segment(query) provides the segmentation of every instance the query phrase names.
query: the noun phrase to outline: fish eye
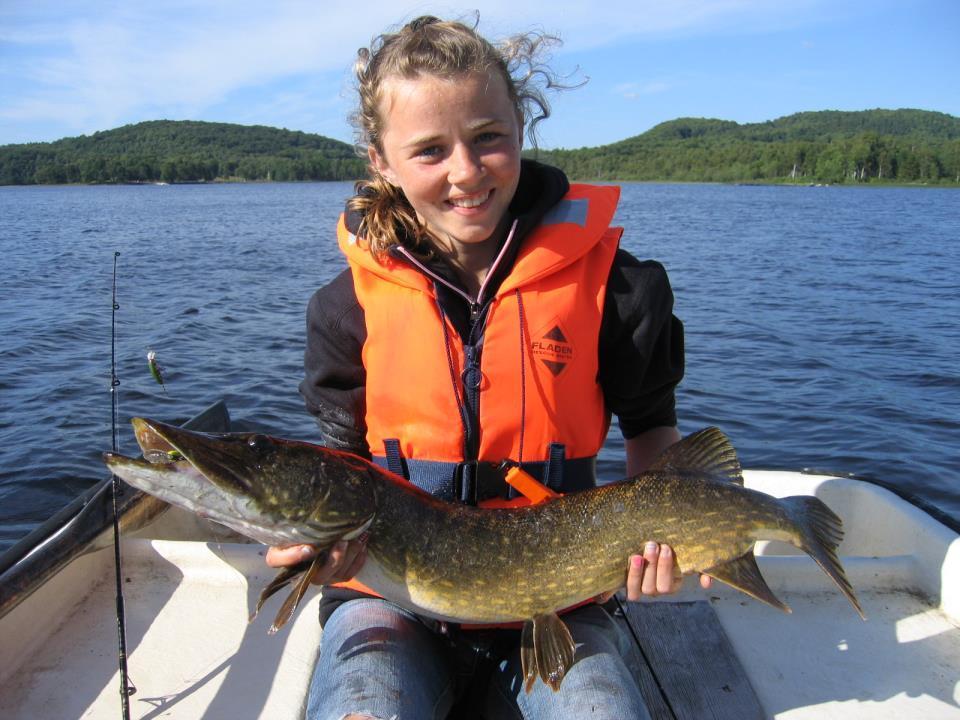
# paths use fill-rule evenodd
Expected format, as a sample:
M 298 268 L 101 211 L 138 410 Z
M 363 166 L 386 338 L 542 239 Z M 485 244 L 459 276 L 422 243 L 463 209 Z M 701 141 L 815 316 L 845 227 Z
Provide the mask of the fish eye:
M 271 445 L 265 436 L 257 434 L 252 434 L 247 439 L 247 444 L 249 448 L 258 451 L 266 450 Z

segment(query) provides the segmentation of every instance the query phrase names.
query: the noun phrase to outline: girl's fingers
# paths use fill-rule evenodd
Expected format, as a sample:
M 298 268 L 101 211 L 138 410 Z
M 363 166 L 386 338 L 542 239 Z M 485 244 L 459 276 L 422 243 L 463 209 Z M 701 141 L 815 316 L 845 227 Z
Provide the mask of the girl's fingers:
M 324 565 L 316 574 L 313 580 L 314 584 L 327 584 L 331 582 L 335 582 L 338 578 L 338 573 L 343 565 L 347 551 L 348 543 L 344 539 L 334 544 L 330 550 L 326 561 Z
M 364 563 L 366 558 L 366 534 L 357 540 L 349 543 L 345 555 L 340 575 L 337 579 L 341 581 L 352 579 L 357 574 Z
M 657 543 L 649 542 L 645 547 L 643 557 L 645 566 L 641 586 L 641 592 L 645 595 L 657 595 L 657 578 L 658 572 L 659 550 Z
M 364 536 L 356 540 L 350 541 L 340 540 L 330 550 L 328 559 L 323 569 L 318 572 L 313 580 L 314 584 L 327 584 L 346 581 L 352 579 L 361 568 L 366 558 L 366 537 Z
M 351 579 L 361 568 L 366 558 L 366 535 L 354 541 L 339 541 L 330 549 L 322 568 L 317 572 L 313 579 L 313 584 L 327 584 Z M 296 545 L 288 547 L 268 547 L 265 559 L 268 567 L 279 568 L 289 567 L 314 558 L 318 551 L 316 547 L 309 545 Z
M 644 573 L 645 559 L 640 555 L 634 555 L 630 557 L 628 571 L 626 586 L 627 599 L 630 601 L 636 601 L 640 600 L 642 593 L 642 584 Z
M 269 547 L 265 557 L 266 564 L 270 567 L 275 568 L 281 568 L 294 565 L 312 558 L 316 555 L 316 548 L 310 545 L 295 545 L 283 548 L 277 547 Z
M 639 601 L 643 595 L 652 596 L 675 593 L 682 588 L 683 578 L 677 565 L 675 556 L 670 546 L 650 542 L 645 546 L 644 554 L 631 556 L 626 582 L 627 600 L 632 601 Z M 712 578 L 701 573 L 699 581 L 703 589 L 711 588 Z
M 657 594 L 668 594 L 673 592 L 675 583 L 674 574 L 674 556 L 672 550 L 668 545 L 665 544 L 660 546 L 656 566 L 656 579 L 655 581 Z

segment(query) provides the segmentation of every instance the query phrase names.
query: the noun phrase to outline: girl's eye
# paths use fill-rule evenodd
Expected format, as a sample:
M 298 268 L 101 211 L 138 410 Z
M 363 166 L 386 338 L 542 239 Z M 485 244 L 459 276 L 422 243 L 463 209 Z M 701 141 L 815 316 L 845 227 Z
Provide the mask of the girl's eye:
M 436 146 L 431 146 L 420 149 L 417 152 L 418 157 L 431 158 L 437 157 L 441 153 L 441 149 Z
M 491 131 L 479 134 L 476 138 L 477 142 L 486 143 L 493 142 L 497 140 L 501 137 L 501 133 Z

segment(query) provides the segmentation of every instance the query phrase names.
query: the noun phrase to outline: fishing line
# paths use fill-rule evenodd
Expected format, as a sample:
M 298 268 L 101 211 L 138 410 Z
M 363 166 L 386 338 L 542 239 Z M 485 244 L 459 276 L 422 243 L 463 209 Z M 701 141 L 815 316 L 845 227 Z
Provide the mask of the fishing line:
M 130 680 L 128 674 L 124 599 L 123 595 L 120 544 L 120 531 L 118 507 L 118 497 L 120 493 L 119 479 L 114 473 L 112 480 L 114 551 L 116 590 L 116 611 L 118 630 L 118 655 L 120 678 L 120 690 L 123 720 L 130 720 L 129 696 L 136 692 L 136 688 Z M 113 262 L 111 327 L 111 418 L 112 452 L 118 453 L 118 430 L 117 426 L 118 406 L 118 397 L 117 388 L 120 384 L 116 370 L 116 313 L 120 306 L 117 302 L 117 259 L 121 253 L 115 250 Z

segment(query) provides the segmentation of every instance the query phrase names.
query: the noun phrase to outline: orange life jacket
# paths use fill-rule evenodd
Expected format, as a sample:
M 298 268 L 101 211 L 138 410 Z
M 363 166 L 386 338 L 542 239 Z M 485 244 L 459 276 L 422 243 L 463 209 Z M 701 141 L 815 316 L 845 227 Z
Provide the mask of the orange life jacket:
M 473 349 L 464 347 L 458 334 L 438 304 L 433 280 L 402 258 L 391 256 L 376 260 L 362 238 L 349 232 L 342 215 L 338 225 L 338 240 L 351 268 L 356 296 L 364 312 L 368 337 L 361 352 L 366 373 L 366 409 L 367 443 L 375 460 L 392 468 L 386 457 L 390 446 L 406 461 L 455 465 L 466 460 L 500 464 L 504 460 L 544 463 L 551 461 L 551 450 L 561 444 L 567 459 L 592 463 L 606 439 L 610 418 L 598 380 L 598 342 L 608 276 L 623 229 L 610 227 L 620 193 L 616 186 L 574 185 L 523 241 L 511 269 L 498 288 L 487 313 L 478 363 Z M 464 393 L 477 392 L 479 434 L 476 457 L 465 458 Z M 347 586 L 371 592 L 354 581 Z
M 617 187 L 575 185 L 523 242 L 509 275 L 502 281 L 487 315 L 479 367 L 479 460 L 499 462 L 505 459 L 546 460 L 550 442 L 563 442 L 570 458 L 594 456 L 602 446 L 610 423 L 599 386 L 597 345 L 608 275 L 622 230 L 609 228 L 619 195 Z M 355 292 L 366 317 L 367 339 L 362 352 L 366 372 L 367 442 L 374 456 L 383 455 L 384 439 L 398 438 L 403 457 L 456 462 L 464 459 L 464 433 L 454 383 L 460 384 L 466 365 L 465 352 L 454 329 L 438 308 L 433 282 L 403 260 L 388 256 L 378 263 L 358 238 L 348 232 L 341 216 L 337 236 L 353 273 Z M 521 399 L 525 400 L 524 417 L 520 417 Z

